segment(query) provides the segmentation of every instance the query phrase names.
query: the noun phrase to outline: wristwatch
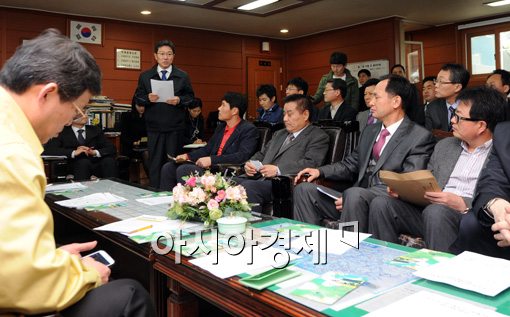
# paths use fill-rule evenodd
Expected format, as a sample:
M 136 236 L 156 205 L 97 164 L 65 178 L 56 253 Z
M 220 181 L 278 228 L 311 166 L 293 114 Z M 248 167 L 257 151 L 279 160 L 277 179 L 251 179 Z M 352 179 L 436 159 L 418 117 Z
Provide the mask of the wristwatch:
M 487 216 L 494 220 L 494 216 L 491 210 L 490 211 L 491 206 L 500 198 L 494 198 L 490 200 L 489 200 L 482 209 L 484 211 Z

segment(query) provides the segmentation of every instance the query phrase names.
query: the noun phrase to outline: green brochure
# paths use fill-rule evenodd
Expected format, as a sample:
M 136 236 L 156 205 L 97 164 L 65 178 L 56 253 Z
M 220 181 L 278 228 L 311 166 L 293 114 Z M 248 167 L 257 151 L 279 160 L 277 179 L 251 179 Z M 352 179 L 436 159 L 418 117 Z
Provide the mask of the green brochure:
M 409 269 L 417 270 L 420 268 L 438 263 L 442 261 L 447 260 L 455 256 L 452 254 L 426 249 L 419 249 L 421 250 L 414 251 L 398 257 L 390 261 L 389 264 L 401 267 L 411 268 Z
M 347 294 L 358 287 L 367 280 L 357 275 L 344 274 L 337 272 L 327 272 L 319 277 L 311 280 L 291 291 L 291 294 L 329 305 L 334 303 Z
M 270 286 L 284 281 L 295 277 L 301 275 L 301 273 L 297 271 L 291 270 L 289 268 L 277 269 L 275 268 L 261 273 L 243 278 L 239 280 L 240 283 L 246 286 L 259 290 L 266 288 Z

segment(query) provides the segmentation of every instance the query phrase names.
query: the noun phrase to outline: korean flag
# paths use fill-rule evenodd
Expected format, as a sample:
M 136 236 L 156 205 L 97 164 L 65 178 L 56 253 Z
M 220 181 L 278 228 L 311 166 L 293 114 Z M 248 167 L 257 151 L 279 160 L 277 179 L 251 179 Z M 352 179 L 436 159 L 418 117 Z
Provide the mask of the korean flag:
M 83 43 L 94 44 L 102 45 L 102 28 L 101 24 L 92 23 L 76 21 L 70 21 L 70 36 L 71 40 Z

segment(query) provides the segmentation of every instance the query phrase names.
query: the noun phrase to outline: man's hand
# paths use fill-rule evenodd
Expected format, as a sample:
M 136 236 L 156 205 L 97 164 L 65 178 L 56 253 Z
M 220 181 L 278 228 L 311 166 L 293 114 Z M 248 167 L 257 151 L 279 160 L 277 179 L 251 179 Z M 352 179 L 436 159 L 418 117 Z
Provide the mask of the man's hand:
M 316 179 L 320 176 L 320 172 L 318 169 L 310 168 L 305 168 L 298 173 L 294 180 L 294 184 L 298 184 L 297 183 L 304 174 L 309 174 L 309 176 L 304 180 L 307 182 L 311 182 Z
M 200 139 L 196 139 L 193 143 L 194 144 L 205 144 L 206 142 Z
M 81 243 L 74 243 L 61 246 L 59 249 L 69 252 L 69 253 L 74 255 L 81 256 L 81 252 L 87 251 L 91 250 L 95 248 L 97 244 L 97 241 L 89 241 L 91 242 Z
M 451 208 L 460 212 L 464 212 L 466 210 L 467 206 L 462 198 L 458 195 L 448 192 L 425 192 L 424 198 L 428 199 L 431 203 L 436 204 L 440 204 L 445 205 Z
M 75 151 L 75 157 L 78 156 L 83 153 L 87 155 L 88 155 L 87 152 L 89 149 L 89 147 L 85 146 L 78 146 L 78 147 Z
M 196 165 L 202 168 L 206 168 L 210 167 L 212 163 L 211 161 L 211 157 L 202 157 L 196 161 Z
M 506 206 L 504 216 L 500 215 L 498 217 L 499 220 L 495 220 L 496 222 L 492 225 L 491 229 L 495 232 L 494 238 L 498 241 L 497 245 L 501 247 L 506 247 L 510 246 L 510 206 Z
M 336 210 L 341 211 L 342 211 L 343 207 L 343 199 L 344 198 L 340 197 L 339 198 L 335 200 L 335 206 Z
M 88 148 L 86 152 L 87 156 L 94 157 L 96 157 L 98 153 L 99 152 L 92 147 L 91 147 L 89 148 Z
M 151 93 L 148 96 L 148 97 L 151 103 L 152 102 L 156 102 L 159 98 L 159 96 L 157 94 Z
M 252 176 L 256 174 L 257 172 L 256 167 L 249 161 L 245 163 L 244 168 L 245 172 L 248 176 Z
M 399 197 L 398 193 L 394 192 L 388 185 L 387 190 L 388 195 L 394 198 L 399 198 Z
M 180 98 L 176 96 L 175 97 L 169 98 L 166 102 L 169 104 L 174 106 L 179 104 L 180 102 Z
M 91 257 L 85 257 L 80 259 L 85 266 L 91 267 L 98 271 L 99 274 L 101 279 L 102 284 L 106 284 L 108 282 L 111 271 L 107 266 L 97 261 Z
M 267 178 L 271 178 L 277 176 L 278 172 L 278 168 L 277 166 L 268 164 L 269 165 L 263 165 L 259 172 L 261 173 L 263 177 Z
M 180 154 L 182 155 L 178 155 L 175 159 L 176 159 L 176 162 L 182 162 L 188 160 L 188 155 L 186 154 Z

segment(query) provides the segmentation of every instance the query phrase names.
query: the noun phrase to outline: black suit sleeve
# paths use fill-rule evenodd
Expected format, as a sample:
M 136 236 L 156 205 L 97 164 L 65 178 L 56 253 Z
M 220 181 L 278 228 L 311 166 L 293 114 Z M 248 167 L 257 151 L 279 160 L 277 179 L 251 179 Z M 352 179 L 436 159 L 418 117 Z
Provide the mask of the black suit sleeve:
M 482 171 L 477 186 L 477 192 L 474 200 L 472 209 L 482 225 L 489 226 L 494 223 L 493 219 L 486 215 L 482 209 L 487 203 L 490 200 L 497 197 L 510 201 L 510 139 L 507 134 L 510 128 L 510 122 L 498 123 L 493 138 L 493 148 L 486 166 Z

